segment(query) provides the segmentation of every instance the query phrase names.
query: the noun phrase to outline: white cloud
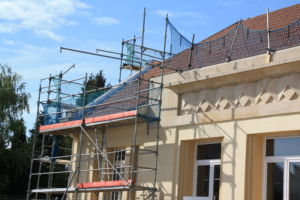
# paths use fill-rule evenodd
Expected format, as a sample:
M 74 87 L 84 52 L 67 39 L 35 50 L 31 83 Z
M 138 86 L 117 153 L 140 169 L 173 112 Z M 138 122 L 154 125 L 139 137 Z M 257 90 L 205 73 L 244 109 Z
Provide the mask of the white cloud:
M 209 17 L 205 15 L 203 15 L 199 13 L 191 11 L 182 11 L 174 12 L 167 10 L 158 10 L 154 12 L 160 16 L 165 17 L 168 13 L 168 17 L 171 18 L 173 18 L 189 20 L 193 20 L 193 22 L 201 23 L 202 24 L 206 24 Z
M 10 46 L 15 46 L 16 45 L 16 41 L 12 40 L 3 40 L 3 43 Z
M 38 0 L 40 1 L 32 0 L 16 0 L 12 1 L 8 0 L 2 0 L 0 3 L 0 20 L 3 22 L 0 22 L 0 32 L 13 33 L 22 29 L 30 30 L 36 33 L 36 34 L 44 36 L 54 40 L 61 40 L 62 37 L 54 33 L 54 30 L 64 25 L 74 24 L 74 22 L 68 20 L 67 18 L 81 9 L 85 9 L 89 7 L 88 5 L 83 3 L 78 0 Z
M 226 7 L 232 7 L 234 5 L 239 5 L 243 4 L 243 1 L 241 0 L 218 0 L 217 3 L 218 5 Z
M 8 23 L 0 23 L 0 33 L 13 33 L 17 31 L 18 29 L 17 25 L 16 24 Z
M 100 26 L 110 25 L 115 24 L 119 24 L 120 22 L 119 20 L 111 17 L 102 17 L 94 19 L 97 25 L 98 24 Z
M 36 31 L 37 34 L 43 37 L 45 37 L 58 41 L 62 41 L 63 39 L 63 37 L 49 30 L 40 30 Z
M 168 14 L 169 17 L 180 18 L 187 17 L 200 18 L 207 17 L 204 15 L 202 15 L 196 12 L 190 11 L 184 11 L 174 12 L 167 10 L 157 10 L 156 13 L 157 15 L 165 17 Z
M 169 17 L 172 17 L 173 15 L 173 13 L 167 10 L 158 10 L 157 9 L 156 14 L 163 17 L 166 17 L 167 13 Z

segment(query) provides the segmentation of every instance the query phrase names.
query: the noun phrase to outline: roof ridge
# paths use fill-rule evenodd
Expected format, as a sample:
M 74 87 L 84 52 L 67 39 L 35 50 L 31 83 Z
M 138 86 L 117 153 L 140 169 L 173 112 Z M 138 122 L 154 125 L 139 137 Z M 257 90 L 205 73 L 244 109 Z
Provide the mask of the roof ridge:
M 199 42 L 200 43 L 202 43 L 207 42 L 212 40 L 206 40 L 220 33 L 221 32 L 225 32 L 224 35 L 226 35 L 231 29 L 233 27 L 237 26 L 237 24 L 238 24 L 240 20 L 239 20 L 230 25 L 226 27 L 212 35 L 211 35 L 207 38 L 204 39 Z
M 297 11 L 298 9 L 300 10 L 300 3 L 293 5 L 276 10 L 269 12 L 271 20 L 272 18 L 277 20 L 274 21 L 276 22 L 270 20 L 271 25 L 273 25 L 273 27 L 269 27 L 273 30 L 287 26 L 289 24 L 296 22 L 300 17 L 300 11 L 299 13 L 299 14 L 295 12 L 285 12 L 292 9 L 293 10 Z M 262 14 L 242 20 L 242 25 L 250 29 L 257 30 L 263 30 L 267 28 L 262 28 L 266 22 L 264 22 L 266 13 Z M 225 35 L 232 30 L 239 21 L 238 21 L 230 25 L 219 31 L 200 41 L 199 43 L 202 43 L 211 41 L 219 38 Z M 278 20 L 278 16 L 283 16 L 285 15 L 289 15 L 289 17 L 283 18 L 281 19 L 283 20 Z
M 281 12 L 282 10 L 286 10 L 292 8 L 296 8 L 294 7 L 300 6 L 300 3 L 296 4 L 286 7 L 275 10 L 269 12 L 269 14 L 273 14 L 277 12 Z M 244 19 L 244 21 L 255 18 L 264 16 L 267 14 L 265 13 L 261 14 L 260 14 L 256 16 L 250 17 L 246 19 Z

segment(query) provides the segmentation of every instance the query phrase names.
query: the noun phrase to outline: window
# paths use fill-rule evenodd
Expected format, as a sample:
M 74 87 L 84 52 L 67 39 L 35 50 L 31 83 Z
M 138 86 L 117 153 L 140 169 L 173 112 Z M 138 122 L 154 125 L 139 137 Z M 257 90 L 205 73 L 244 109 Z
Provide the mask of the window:
M 277 162 L 279 163 L 268 163 L 267 166 L 267 199 L 270 200 L 283 200 L 283 174 L 284 164 L 281 162 Z
M 198 145 L 197 148 L 197 160 L 201 160 L 216 159 L 220 159 L 221 155 L 221 144 L 207 144 L 205 145 Z
M 126 150 L 124 149 L 116 148 L 115 151 L 113 159 L 113 164 L 116 169 L 117 169 L 118 173 L 114 171 L 113 175 L 112 176 L 112 180 L 119 180 L 121 179 L 120 175 L 124 175 L 125 171 L 124 165 L 125 167 Z M 121 200 L 122 198 L 122 193 L 121 191 L 119 192 L 112 192 L 111 195 L 111 200 Z
M 197 166 L 197 181 L 196 192 L 196 196 L 209 196 L 209 184 L 210 170 L 210 166 L 208 165 L 205 165 L 201 166 Z
M 194 195 L 200 200 L 218 200 L 219 198 L 220 173 L 220 169 L 221 147 L 221 143 L 216 143 L 214 144 L 201 144 L 197 145 L 196 150 L 195 178 L 195 182 Z
M 264 200 L 300 200 L 300 147 L 300 137 L 290 137 L 288 138 L 278 138 L 266 139 L 265 177 L 265 185 Z
M 299 149 L 300 141 L 300 137 L 293 137 L 291 138 L 286 138 L 268 139 L 266 141 L 266 156 L 287 156 L 300 155 L 300 147 Z

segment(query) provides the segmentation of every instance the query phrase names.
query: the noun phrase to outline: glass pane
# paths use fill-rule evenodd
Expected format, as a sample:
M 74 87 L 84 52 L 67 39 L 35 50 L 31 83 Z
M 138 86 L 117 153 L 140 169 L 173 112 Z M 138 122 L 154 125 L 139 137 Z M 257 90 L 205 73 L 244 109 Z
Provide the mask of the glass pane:
M 219 194 L 220 178 L 220 165 L 215 165 L 214 168 L 214 182 L 213 180 L 214 184 L 213 199 L 214 200 L 219 200 Z
M 208 197 L 209 195 L 209 182 L 210 166 L 198 166 L 197 169 L 197 185 L 196 194 L 197 196 Z
M 299 162 L 297 163 L 290 163 L 289 172 L 289 200 L 299 200 L 300 198 L 300 164 Z
M 266 156 L 283 156 L 300 155 L 300 147 L 299 149 L 300 143 L 300 137 L 293 137 L 291 138 L 284 138 L 268 139 L 266 142 Z
M 205 145 L 198 145 L 197 150 L 197 160 L 217 159 L 219 159 L 221 158 L 221 144 L 209 144 Z
M 284 164 L 282 163 L 268 163 L 267 166 L 267 200 L 283 200 L 283 182 Z

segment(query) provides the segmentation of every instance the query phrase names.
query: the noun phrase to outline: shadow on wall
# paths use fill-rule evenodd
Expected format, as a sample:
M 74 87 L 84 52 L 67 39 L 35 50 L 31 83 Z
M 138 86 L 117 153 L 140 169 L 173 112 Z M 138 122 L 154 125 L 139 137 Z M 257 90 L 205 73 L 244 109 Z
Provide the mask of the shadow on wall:
M 221 181 L 222 185 L 229 185 L 229 188 L 231 188 L 230 195 L 232 200 L 238 200 L 236 196 L 235 197 L 235 192 L 237 185 L 235 181 L 237 178 L 236 159 L 237 155 L 237 149 L 239 148 L 237 140 L 239 139 L 238 134 L 242 133 L 244 136 L 247 133 L 238 126 L 237 122 L 232 122 L 232 133 L 229 133 L 216 123 L 208 123 L 204 125 L 193 125 L 182 127 L 169 127 L 165 128 L 165 131 L 162 131 L 161 138 L 162 145 L 160 145 L 159 153 L 160 155 L 159 160 L 159 164 L 158 175 L 159 173 L 158 182 L 160 199 L 178 199 L 178 193 L 177 188 L 179 183 L 179 170 L 180 163 L 181 142 L 182 142 L 179 138 L 179 134 L 186 134 L 186 131 L 190 132 L 191 130 L 193 133 L 192 137 L 188 140 L 195 140 L 211 138 L 217 138 L 224 137 L 225 141 L 222 145 L 222 165 L 231 165 L 231 171 L 227 172 L 221 171 Z M 170 139 L 171 134 L 176 134 L 174 142 L 170 143 L 169 139 Z M 192 121 L 199 121 L 196 119 L 198 117 L 197 113 L 192 114 L 194 119 Z M 168 185 L 168 190 L 164 189 L 163 185 Z M 232 109 L 232 115 L 234 118 L 234 109 Z M 176 131 L 174 132 L 169 131 L 174 128 Z M 169 184 L 171 187 L 169 190 Z M 224 161 L 224 156 L 226 158 Z

